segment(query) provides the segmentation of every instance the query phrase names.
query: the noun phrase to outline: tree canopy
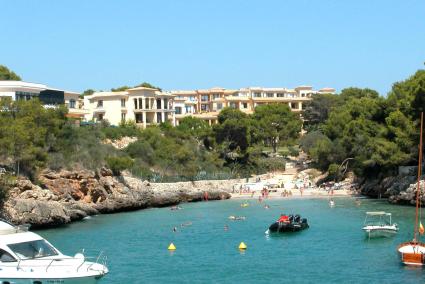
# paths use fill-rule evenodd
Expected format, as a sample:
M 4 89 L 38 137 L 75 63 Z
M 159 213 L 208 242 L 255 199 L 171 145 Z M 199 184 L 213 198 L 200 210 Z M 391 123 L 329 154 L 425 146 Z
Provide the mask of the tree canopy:
M 160 91 L 162 91 L 162 89 L 151 84 L 147 82 L 143 82 L 143 83 L 136 85 L 132 87 L 126 85 L 119 87 L 115 88 L 111 88 L 111 91 L 115 92 L 124 91 L 128 90 L 128 89 L 140 87 L 151 88 L 156 89 Z
M 321 169 L 336 169 L 345 159 L 350 158 L 350 167 L 358 176 L 377 176 L 389 174 L 396 172 L 398 166 L 416 164 L 417 154 L 418 134 L 419 130 L 418 123 L 419 114 L 425 107 L 425 70 L 420 70 L 406 80 L 394 84 L 392 89 L 386 98 L 379 96 L 377 92 L 371 89 L 349 88 L 342 90 L 340 94 L 326 97 L 317 96 L 312 100 L 306 116 L 313 119 L 317 131 L 310 132 L 301 139 L 301 146 L 311 157 Z
M 10 80 L 21 81 L 21 77 L 19 76 L 14 72 L 10 70 L 5 66 L 4 65 L 0 65 L 0 80 Z
M 257 106 L 254 113 L 253 118 L 257 123 L 256 124 L 259 133 L 265 144 L 269 144 L 272 146 L 273 152 L 277 153 L 277 147 L 280 141 L 287 145 L 293 143 L 299 137 L 301 130 L 302 122 L 299 116 L 290 110 L 289 105 L 276 103 L 274 104 L 270 104 Z

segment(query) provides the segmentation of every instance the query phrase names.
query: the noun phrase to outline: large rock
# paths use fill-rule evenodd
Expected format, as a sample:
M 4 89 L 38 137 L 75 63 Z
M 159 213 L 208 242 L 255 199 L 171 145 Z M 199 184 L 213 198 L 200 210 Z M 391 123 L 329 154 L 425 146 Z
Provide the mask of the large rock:
M 65 171 L 55 172 L 50 170 L 42 172 L 38 178 L 40 186 L 34 185 L 28 180 L 19 180 L 10 192 L 9 197 L 3 208 L 3 215 L 12 222 L 16 224 L 31 224 L 36 227 L 57 226 L 81 219 L 87 216 L 102 213 L 111 213 L 141 209 L 151 207 L 160 207 L 174 205 L 183 202 L 190 202 L 203 200 L 206 191 L 209 200 L 227 199 L 232 186 L 241 180 L 227 181 L 210 181 L 167 183 L 151 183 L 129 176 L 114 177 L 109 169 L 103 168 L 96 172 L 83 170 L 79 171 Z

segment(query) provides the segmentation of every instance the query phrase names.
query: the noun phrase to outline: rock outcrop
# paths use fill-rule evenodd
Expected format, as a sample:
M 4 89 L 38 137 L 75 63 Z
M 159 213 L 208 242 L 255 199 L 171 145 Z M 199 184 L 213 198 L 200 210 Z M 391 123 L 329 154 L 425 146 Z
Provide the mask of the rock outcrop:
M 388 198 L 388 201 L 393 204 L 410 205 L 415 205 L 416 201 L 417 181 L 416 183 L 417 178 L 415 174 L 416 167 L 400 167 L 398 175 L 380 178 L 370 179 L 366 179 L 359 181 L 361 193 L 367 196 L 377 198 Z M 422 204 L 425 204 L 425 198 L 421 195 Z
M 229 193 L 234 183 L 223 181 L 205 181 L 170 183 L 151 183 L 129 176 L 113 176 L 110 170 L 103 168 L 96 172 L 84 170 L 80 171 L 63 171 L 58 172 L 47 170 L 41 173 L 38 178 L 39 185 L 35 185 L 28 180 L 18 180 L 14 188 L 10 191 L 9 196 L 3 207 L 3 217 L 16 224 L 28 223 L 35 227 L 57 226 L 81 219 L 87 216 L 103 213 L 110 213 L 142 209 L 150 207 L 160 207 L 174 205 L 183 202 L 190 202 L 203 200 L 206 191 L 209 200 L 227 199 L 231 197 Z

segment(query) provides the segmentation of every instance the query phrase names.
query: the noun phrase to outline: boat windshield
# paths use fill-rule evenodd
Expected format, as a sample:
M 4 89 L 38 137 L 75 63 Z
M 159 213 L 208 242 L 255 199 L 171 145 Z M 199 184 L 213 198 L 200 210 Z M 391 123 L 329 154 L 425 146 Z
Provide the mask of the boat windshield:
M 23 243 L 9 244 L 8 247 L 21 259 L 31 259 L 45 257 L 58 255 L 58 252 L 50 245 L 44 240 L 34 240 L 36 241 L 22 242 Z

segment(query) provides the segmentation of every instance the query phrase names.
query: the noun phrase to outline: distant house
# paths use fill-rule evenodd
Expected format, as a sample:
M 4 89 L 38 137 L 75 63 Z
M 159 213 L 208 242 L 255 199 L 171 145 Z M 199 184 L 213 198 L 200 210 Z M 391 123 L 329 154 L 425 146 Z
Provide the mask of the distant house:
M 30 100 L 35 98 L 39 99 L 42 104 L 49 106 L 66 105 L 69 110 L 68 116 L 82 119 L 87 112 L 83 109 L 82 102 L 79 98 L 79 93 L 49 87 L 43 84 L 20 81 L 0 81 L 0 99 L 3 97 L 8 97 L 15 101 L 16 100 Z
M 315 90 L 310 86 L 300 86 L 293 89 L 283 88 L 271 88 L 255 87 L 241 88 L 237 90 L 226 89 L 219 87 L 215 87 L 210 89 L 178 91 L 171 91 L 171 94 L 175 95 L 175 101 L 176 125 L 186 116 L 193 116 L 207 121 L 210 125 L 218 122 L 218 113 L 225 107 L 234 108 L 248 114 L 252 114 L 257 106 L 265 104 L 276 103 L 287 104 L 292 111 L 301 114 L 304 110 L 308 101 L 312 100 L 313 96 L 317 94 L 330 93 L 335 93 L 335 88 L 323 88 L 319 90 Z
M 140 127 L 145 128 L 150 125 L 157 124 L 168 121 L 173 125 L 175 125 L 174 95 L 160 91 L 156 89 L 143 87 L 137 87 L 119 92 L 96 92 L 91 95 L 84 97 L 84 106 L 88 109 L 89 113 L 84 118 L 89 121 L 91 120 L 96 121 L 106 120 L 113 125 L 118 125 L 122 122 L 133 120 Z

